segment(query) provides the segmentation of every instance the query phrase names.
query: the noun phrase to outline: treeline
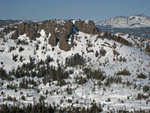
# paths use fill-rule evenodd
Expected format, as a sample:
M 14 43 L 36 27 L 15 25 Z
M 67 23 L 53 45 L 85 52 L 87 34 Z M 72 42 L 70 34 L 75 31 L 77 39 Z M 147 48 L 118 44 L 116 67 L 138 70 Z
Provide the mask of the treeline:
M 98 105 L 95 103 L 91 103 L 91 107 L 90 108 L 80 107 L 72 107 L 74 106 L 70 107 L 67 107 L 57 111 L 59 112 L 57 113 L 99 113 L 103 111 L 102 107 L 100 106 L 102 105 Z
M 73 107 L 73 106 L 62 108 L 59 109 L 59 108 L 56 109 L 55 105 L 53 108 L 51 105 L 47 106 L 43 103 L 39 103 L 35 105 L 30 104 L 27 106 L 22 107 L 16 106 L 9 106 L 5 104 L 3 105 L 1 105 L 0 113 L 96 113 L 101 112 L 103 111 L 101 106 L 100 106 L 95 103 L 91 103 L 91 107 L 90 108 L 80 107 Z
M 29 104 L 29 105 L 24 107 L 14 106 L 9 106 L 5 104 L 3 105 L 1 105 L 0 109 L 0 113 L 54 113 L 55 112 L 55 108 L 54 108 L 50 105 L 51 106 L 47 106 L 44 104 L 39 103 L 35 105 Z

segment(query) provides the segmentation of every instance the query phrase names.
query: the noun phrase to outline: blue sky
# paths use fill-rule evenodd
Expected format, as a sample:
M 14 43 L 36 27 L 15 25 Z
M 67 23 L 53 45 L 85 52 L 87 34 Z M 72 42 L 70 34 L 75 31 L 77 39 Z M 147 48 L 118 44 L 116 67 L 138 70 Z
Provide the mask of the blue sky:
M 0 0 L 0 18 L 3 19 L 17 19 L 32 20 L 32 19 L 36 20 L 40 20 L 53 19 L 53 18 L 58 19 L 86 19 L 100 21 L 111 18 L 117 16 L 127 16 L 141 13 L 147 15 L 145 16 L 150 16 L 150 0 Z

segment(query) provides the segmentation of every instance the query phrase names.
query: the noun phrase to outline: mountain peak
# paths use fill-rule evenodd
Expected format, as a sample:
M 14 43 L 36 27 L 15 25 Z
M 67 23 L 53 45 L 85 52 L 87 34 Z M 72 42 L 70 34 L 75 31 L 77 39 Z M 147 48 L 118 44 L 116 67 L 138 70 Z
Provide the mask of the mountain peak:
M 119 16 L 105 21 L 97 23 L 95 24 L 102 26 L 111 26 L 113 28 L 135 28 L 146 27 L 150 27 L 150 18 L 146 16 L 143 14 L 134 14 L 136 15 L 126 16 Z

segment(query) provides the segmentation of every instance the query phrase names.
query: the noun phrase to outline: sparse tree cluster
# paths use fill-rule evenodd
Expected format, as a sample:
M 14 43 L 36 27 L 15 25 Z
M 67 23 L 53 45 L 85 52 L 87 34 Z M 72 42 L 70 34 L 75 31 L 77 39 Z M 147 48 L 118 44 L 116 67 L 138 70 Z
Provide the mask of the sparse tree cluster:
M 105 73 L 100 70 L 93 70 L 90 68 L 84 68 L 83 70 L 87 77 L 87 79 L 91 79 L 91 78 L 99 80 L 104 80 L 105 78 L 106 77 L 102 74 Z
M 105 56 L 106 52 L 107 51 L 103 48 L 100 49 L 100 54 L 101 56 Z
M 126 69 L 125 69 L 121 71 L 118 71 L 116 75 L 125 75 L 130 76 L 130 71 L 129 71 Z
M 117 83 L 117 84 L 122 82 L 122 81 L 121 77 L 107 77 L 109 78 L 105 79 L 104 85 L 107 86 L 111 85 L 113 83 Z
M 3 80 L 9 80 L 9 81 L 14 79 L 2 68 L 0 68 L 0 78 Z
M 75 54 L 69 58 L 66 58 L 65 62 L 66 64 L 66 66 L 70 66 L 73 67 L 78 65 L 82 66 L 83 64 L 84 66 L 85 60 L 82 56 L 77 53 Z

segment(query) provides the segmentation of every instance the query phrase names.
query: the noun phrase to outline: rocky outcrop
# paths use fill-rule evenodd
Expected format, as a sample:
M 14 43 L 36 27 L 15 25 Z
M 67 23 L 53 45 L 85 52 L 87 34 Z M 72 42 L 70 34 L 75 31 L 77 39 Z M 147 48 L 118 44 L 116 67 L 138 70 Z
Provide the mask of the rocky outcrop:
M 16 39 L 20 36 L 19 35 L 27 34 L 27 37 L 28 35 L 30 39 L 33 40 L 41 35 L 38 33 L 38 24 L 36 23 L 29 24 L 24 22 L 20 24 L 19 24 L 15 32 L 12 36 L 12 39 Z
M 38 30 L 39 32 L 42 28 L 44 30 L 47 36 L 49 36 L 50 33 L 51 35 L 49 39 L 49 44 L 53 46 L 56 46 L 58 42 L 59 44 L 59 48 L 66 51 L 70 50 L 71 47 L 70 46 L 67 41 L 67 40 L 72 33 L 74 33 L 74 28 L 77 28 L 78 31 L 82 31 L 82 32 L 90 34 L 94 34 L 99 33 L 99 31 L 95 26 L 94 22 L 92 21 L 83 21 L 79 20 L 74 23 L 70 20 L 47 20 L 40 23 L 33 23 L 29 24 L 24 22 L 18 25 L 18 27 L 15 32 L 12 36 L 12 39 L 16 39 L 20 36 L 19 35 L 27 34 L 31 40 L 33 40 L 38 37 L 39 37 L 39 35 Z
M 81 31 L 85 33 L 91 34 L 95 34 L 99 33 L 99 29 L 95 27 L 95 25 L 93 21 L 85 21 L 79 20 L 75 22 L 75 26 L 77 27 L 79 31 Z
M 55 37 L 54 33 L 52 33 L 49 39 L 49 44 L 53 46 L 56 46 L 58 41 L 59 40 Z
M 56 46 L 59 41 L 59 45 L 60 49 L 67 51 L 70 50 L 70 46 L 67 42 L 67 40 L 66 42 L 67 38 L 71 35 L 69 34 L 72 34 L 73 24 L 70 20 L 47 20 L 49 21 L 44 21 L 41 27 L 42 30 L 43 28 L 46 33 L 47 36 L 50 32 L 51 34 L 51 36 L 49 40 L 49 44 L 53 45 L 51 46 Z

